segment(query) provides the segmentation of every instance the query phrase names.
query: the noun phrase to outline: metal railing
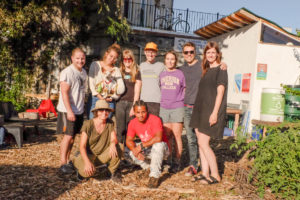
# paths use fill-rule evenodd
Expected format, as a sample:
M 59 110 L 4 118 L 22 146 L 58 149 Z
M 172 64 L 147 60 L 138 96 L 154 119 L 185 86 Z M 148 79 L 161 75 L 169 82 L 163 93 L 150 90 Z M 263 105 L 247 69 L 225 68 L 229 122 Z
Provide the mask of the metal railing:
M 148 28 L 155 29 L 166 30 L 178 32 L 188 33 L 192 33 L 196 30 L 209 24 L 225 16 L 223 15 L 210 13 L 198 12 L 194 11 L 170 8 L 163 6 L 150 5 L 146 4 L 134 3 L 130 1 L 124 1 L 124 17 L 126 17 L 130 25 L 135 26 Z

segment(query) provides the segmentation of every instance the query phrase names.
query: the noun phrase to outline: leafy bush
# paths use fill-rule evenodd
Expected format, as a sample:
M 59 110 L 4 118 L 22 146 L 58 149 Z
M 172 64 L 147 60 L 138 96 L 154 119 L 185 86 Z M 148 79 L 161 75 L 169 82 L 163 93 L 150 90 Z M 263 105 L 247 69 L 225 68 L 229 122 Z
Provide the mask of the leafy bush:
M 268 128 L 268 136 L 259 141 L 253 141 L 246 143 L 246 138 L 244 137 L 239 138 L 230 148 L 239 148 L 238 154 L 242 152 L 242 151 L 251 150 L 249 157 L 254 159 L 253 167 L 249 175 L 251 181 L 255 180 L 254 184 L 258 186 L 258 190 L 262 198 L 264 194 L 265 188 L 268 187 L 280 198 L 289 199 L 300 199 L 300 127 L 298 122 L 298 126 L 287 128 L 286 129 L 284 123 L 281 127 L 273 128 Z

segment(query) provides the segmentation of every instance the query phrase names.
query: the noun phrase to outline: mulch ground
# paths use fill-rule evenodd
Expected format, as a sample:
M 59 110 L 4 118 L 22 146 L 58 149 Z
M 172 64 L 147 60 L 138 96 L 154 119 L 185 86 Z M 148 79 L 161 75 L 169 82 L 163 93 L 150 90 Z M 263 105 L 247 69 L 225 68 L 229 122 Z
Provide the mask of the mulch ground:
M 147 188 L 148 178 L 145 172 L 137 167 L 127 167 L 122 169 L 123 179 L 122 185 L 115 183 L 108 179 L 98 177 L 83 181 L 78 181 L 75 175 L 62 175 L 58 173 L 59 164 L 59 145 L 63 135 L 55 135 L 55 128 L 56 122 L 54 118 L 49 120 L 42 120 L 39 126 L 40 134 L 36 135 L 32 133 L 31 129 L 27 129 L 26 139 L 22 148 L 13 147 L 5 150 L 0 150 L 0 199 L 258 199 L 255 189 L 243 180 L 248 178 L 240 172 L 247 171 L 249 163 L 248 161 L 243 161 L 242 157 L 236 156 L 236 152 L 230 150 L 229 147 L 234 142 L 232 138 L 225 139 L 220 141 L 212 141 L 212 145 L 217 156 L 220 173 L 222 174 L 222 183 L 213 185 L 201 185 L 196 182 L 192 182 L 190 177 L 184 177 L 187 167 L 177 174 L 169 174 L 165 169 L 162 175 L 158 189 L 151 189 Z M 72 156 L 78 150 L 79 140 L 79 134 L 75 139 L 75 143 L 73 147 Z M 185 150 L 182 159 L 183 163 L 187 163 L 188 156 Z M 183 135 L 183 143 L 186 144 L 186 137 Z M 270 196 L 266 196 L 267 200 L 272 198 Z M 235 177 L 239 177 L 238 181 Z

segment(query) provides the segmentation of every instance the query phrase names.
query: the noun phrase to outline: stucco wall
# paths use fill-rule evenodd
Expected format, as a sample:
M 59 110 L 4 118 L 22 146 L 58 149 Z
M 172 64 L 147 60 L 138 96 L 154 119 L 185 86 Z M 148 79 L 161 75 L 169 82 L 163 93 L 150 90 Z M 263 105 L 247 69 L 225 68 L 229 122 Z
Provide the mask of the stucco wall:
M 265 44 L 261 43 L 263 44 L 258 44 L 256 61 L 255 70 L 257 70 L 257 64 L 267 64 L 267 73 L 266 80 L 256 80 L 256 74 L 253 74 L 254 81 L 253 88 L 254 88 L 251 100 L 252 105 L 253 105 L 251 110 L 252 114 L 251 118 L 256 119 L 260 119 L 260 107 L 262 88 L 281 88 L 279 84 L 287 84 L 291 85 L 295 84 L 297 78 L 300 74 L 300 60 L 297 60 L 297 54 L 300 55 L 300 46 L 292 46 L 269 44 Z M 299 84 L 299 82 L 296 83 Z
M 231 104 L 240 104 L 241 100 L 245 100 L 250 101 L 253 88 L 253 79 L 254 67 L 256 63 L 257 45 L 260 39 L 261 22 L 257 22 L 257 23 L 247 26 L 211 39 L 219 43 L 223 57 L 222 61 L 224 61 L 228 66 L 228 97 L 227 101 Z M 246 73 L 252 73 L 250 91 L 249 93 L 237 92 L 234 91 L 234 86 L 235 82 L 234 78 L 235 74 L 242 74 Z M 251 101 L 250 103 L 249 107 L 251 107 Z

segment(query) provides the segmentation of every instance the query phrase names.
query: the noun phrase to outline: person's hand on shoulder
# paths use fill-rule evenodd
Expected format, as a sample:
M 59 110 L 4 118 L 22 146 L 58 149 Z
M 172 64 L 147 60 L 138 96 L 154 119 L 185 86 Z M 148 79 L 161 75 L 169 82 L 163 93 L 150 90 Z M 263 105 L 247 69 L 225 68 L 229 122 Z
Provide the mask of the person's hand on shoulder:
M 221 63 L 220 69 L 223 70 L 227 70 L 227 68 L 228 68 L 226 63 L 222 62 Z

